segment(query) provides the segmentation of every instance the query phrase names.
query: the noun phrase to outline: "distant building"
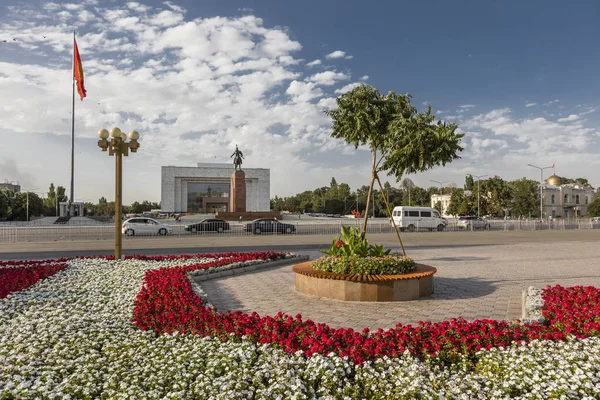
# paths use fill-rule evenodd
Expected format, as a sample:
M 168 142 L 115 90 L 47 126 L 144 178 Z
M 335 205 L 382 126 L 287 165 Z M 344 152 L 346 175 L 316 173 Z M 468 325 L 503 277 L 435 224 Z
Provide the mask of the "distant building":
M 230 212 L 231 177 L 234 171 L 233 165 L 228 163 L 224 164 L 218 163 L 198 163 L 196 167 L 162 166 L 161 177 L 161 212 L 166 213 L 204 213 L 213 214 L 219 212 Z M 270 170 L 261 168 L 243 168 L 246 180 L 246 210 L 251 212 L 270 211 Z
M 447 213 L 448 206 L 449 208 L 451 198 L 451 194 L 443 194 L 441 195 L 437 194 L 433 194 L 431 197 L 431 207 L 434 208 L 438 201 L 439 202 L 441 203 L 441 214 L 443 217 L 447 217 L 451 216 Z
M 15 193 L 20 193 L 21 189 L 21 187 L 19 183 L 18 182 L 15 184 L 11 182 L 5 181 L 4 183 L 0 183 L 0 191 L 9 191 Z
M 595 191 L 594 188 L 575 183 L 566 184 L 562 184 L 560 176 L 552 175 L 546 181 L 542 188 L 542 206 L 544 217 L 550 217 L 573 218 L 577 216 L 583 216 L 587 215 L 587 205 L 592 202 Z

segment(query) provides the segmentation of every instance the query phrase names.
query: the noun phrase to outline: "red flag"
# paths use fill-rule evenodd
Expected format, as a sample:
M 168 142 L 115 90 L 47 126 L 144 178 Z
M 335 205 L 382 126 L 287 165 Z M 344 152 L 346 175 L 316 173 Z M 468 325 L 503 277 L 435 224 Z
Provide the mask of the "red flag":
M 74 57 L 73 72 L 73 76 L 77 83 L 77 90 L 80 96 L 80 98 L 82 101 L 85 96 L 86 98 L 86 91 L 84 85 L 84 76 L 80 56 L 75 38 L 74 39 Z

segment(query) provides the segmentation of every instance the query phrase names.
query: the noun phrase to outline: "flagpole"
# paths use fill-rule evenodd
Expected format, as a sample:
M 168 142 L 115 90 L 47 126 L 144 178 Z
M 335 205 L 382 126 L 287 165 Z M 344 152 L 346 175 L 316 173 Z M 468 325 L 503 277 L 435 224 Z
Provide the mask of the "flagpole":
M 75 52 L 73 49 L 73 59 L 71 75 L 72 75 L 72 126 L 71 149 L 71 176 L 70 199 L 68 212 L 70 216 L 72 212 L 72 205 L 74 201 L 74 142 L 75 110 L 75 78 L 73 73 L 75 66 Z M 75 32 L 73 32 L 74 44 L 75 42 Z

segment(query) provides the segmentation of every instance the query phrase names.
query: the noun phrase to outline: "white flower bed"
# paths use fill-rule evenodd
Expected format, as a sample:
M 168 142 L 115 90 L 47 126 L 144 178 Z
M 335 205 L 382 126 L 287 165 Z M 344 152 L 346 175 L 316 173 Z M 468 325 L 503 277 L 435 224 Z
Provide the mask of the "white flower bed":
M 199 260 L 157 262 L 130 260 L 118 262 L 97 259 L 70 261 L 70 267 L 28 289 L 0 301 L 0 398 L 95 399 L 209 398 L 213 399 L 330 398 L 384 398 L 479 399 L 516 398 L 539 399 L 553 398 L 592 399 L 600 394 L 600 340 L 596 338 L 559 343 L 537 342 L 508 349 L 480 352 L 478 363 L 472 366 L 468 360 L 445 369 L 433 360 L 420 361 L 407 354 L 397 359 L 385 358 L 359 366 L 333 355 L 305 357 L 301 353 L 287 354 L 269 345 L 227 342 L 185 335 L 166 335 L 157 337 L 151 332 L 142 332 L 131 324 L 133 301 L 141 286 L 145 269 L 195 263 Z

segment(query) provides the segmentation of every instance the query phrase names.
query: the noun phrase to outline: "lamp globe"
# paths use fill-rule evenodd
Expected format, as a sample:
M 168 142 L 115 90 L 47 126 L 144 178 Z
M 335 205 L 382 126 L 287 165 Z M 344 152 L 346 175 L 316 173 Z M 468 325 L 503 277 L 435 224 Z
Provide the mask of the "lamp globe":
M 116 138 L 120 138 L 121 136 L 121 130 L 117 127 L 115 127 L 111 129 L 110 132 L 111 137 Z

